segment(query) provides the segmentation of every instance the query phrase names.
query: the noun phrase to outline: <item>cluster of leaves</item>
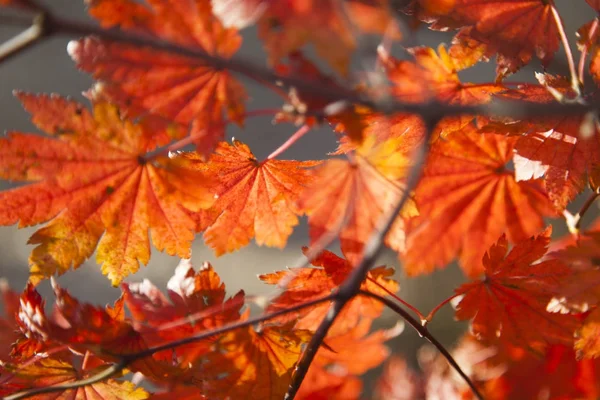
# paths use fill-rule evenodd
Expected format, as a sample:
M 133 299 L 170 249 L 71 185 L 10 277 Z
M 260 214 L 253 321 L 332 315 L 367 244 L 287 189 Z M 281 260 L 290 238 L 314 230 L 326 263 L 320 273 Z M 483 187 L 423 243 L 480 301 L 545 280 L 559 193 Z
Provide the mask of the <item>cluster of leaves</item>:
M 358 399 L 363 388 L 359 376 L 388 358 L 384 342 L 400 333 L 395 329 L 370 332 L 386 301 L 401 304 L 391 268 L 370 268 L 373 237 L 395 251 L 407 276 L 423 275 L 457 260 L 469 281 L 455 290 L 457 320 L 471 320 L 471 331 L 452 355 L 422 354 L 423 376 L 409 370 L 402 359 L 390 360 L 375 391 L 378 399 L 459 398 L 522 399 L 596 399 L 600 391 L 600 269 L 600 227 L 580 231 L 580 218 L 600 192 L 600 122 L 593 106 L 596 92 L 584 92 L 585 65 L 596 83 L 600 83 L 600 30 L 598 17 L 579 29 L 580 66 L 577 70 L 566 40 L 562 20 L 552 0 L 411 0 L 401 8 L 392 0 L 86 0 L 89 13 L 103 28 L 88 27 L 89 36 L 70 42 L 67 50 L 78 66 L 97 80 L 88 94 L 93 109 L 57 95 L 15 93 L 42 134 L 10 132 L 0 140 L 0 177 L 28 183 L 0 193 L 0 224 L 23 227 L 46 224 L 31 235 L 30 280 L 20 296 L 1 284 L 6 317 L 0 320 L 0 395 L 8 398 L 70 398 L 141 399 L 151 397 L 280 399 L 290 392 L 300 398 Z M 158 250 L 188 260 L 192 241 L 200 234 L 217 255 L 235 251 L 255 240 L 258 245 L 283 248 L 302 215 L 307 215 L 310 239 L 305 253 L 312 264 L 259 276 L 277 290 L 270 298 L 246 296 L 243 291 L 228 299 L 223 282 L 209 263 L 196 270 L 183 260 L 168 283 L 166 295 L 148 281 L 125 284 L 122 280 L 150 261 L 151 243 Z M 225 127 L 265 111 L 245 111 L 246 89 L 236 74 L 249 76 L 282 95 L 284 104 L 274 117 L 278 123 L 302 126 L 290 141 L 260 161 L 245 143 L 225 141 Z M 82 265 L 93 253 L 113 286 L 121 285 L 122 295 L 112 306 L 100 307 L 79 302 L 52 278 Z M 278 160 L 279 155 L 299 137 L 320 123 L 331 125 L 341 143 L 335 155 L 319 161 Z M 393 57 L 385 43 L 401 38 L 400 22 L 457 31 L 449 48 L 406 47 L 407 60 Z M 360 82 L 348 79 L 350 59 L 358 47 L 356 33 L 384 35 L 373 78 Z M 511 83 L 504 79 L 537 57 L 545 68 L 563 41 L 571 77 L 536 74 L 538 83 Z M 233 57 L 243 43 L 239 30 L 256 23 L 270 60 L 264 70 L 246 66 Z M 0 0 L 2 5 L 43 13 L 52 32 L 85 33 L 87 28 L 58 19 L 30 0 Z M 458 73 L 496 56 L 496 80 L 486 83 L 462 83 Z M 573 235 L 554 244 L 544 218 L 564 216 Z M 50 278 L 56 298 L 50 313 L 35 285 Z M 589 186 L 594 194 L 581 212 L 572 216 L 566 207 Z M 309 45 L 336 73 L 326 76 L 301 52 Z M 151 394 L 124 378 L 129 371 L 153 386 Z M 565 105 L 565 113 L 526 115 L 521 109 L 542 110 Z M 343 258 L 323 249 L 337 238 Z M 264 307 L 264 313 L 251 317 L 248 301 Z M 503 103 L 507 115 L 494 115 L 489 105 Z M 464 375 L 459 379 L 445 361 L 458 363 Z M 426 325 L 436 312 L 426 317 L 408 305 Z M 600 13 L 600 2 L 587 0 L 588 5 Z M 335 322 L 318 338 L 327 319 Z M 180 151 L 191 143 L 195 151 Z M 297 369 L 307 368 L 297 379 Z

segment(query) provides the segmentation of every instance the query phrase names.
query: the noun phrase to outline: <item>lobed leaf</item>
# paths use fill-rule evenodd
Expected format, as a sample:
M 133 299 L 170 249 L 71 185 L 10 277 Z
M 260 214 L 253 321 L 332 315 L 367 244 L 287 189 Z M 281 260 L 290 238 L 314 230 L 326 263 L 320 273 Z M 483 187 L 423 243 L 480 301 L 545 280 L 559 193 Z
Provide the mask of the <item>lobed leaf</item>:
M 103 96 L 118 104 L 130 116 L 153 114 L 184 125 L 191 125 L 191 133 L 202 152 L 209 152 L 224 135 L 224 112 L 229 119 L 241 124 L 244 116 L 245 89 L 229 72 L 202 59 L 178 55 L 164 51 L 89 37 L 69 43 L 68 51 L 80 69 L 90 73 L 103 84 L 95 86 L 96 96 Z M 213 14 L 210 0 L 175 0 L 161 1 L 151 0 L 140 3 L 133 0 L 88 0 L 89 12 L 105 28 L 119 27 L 125 31 L 129 31 L 226 59 L 231 57 L 240 47 L 242 40 L 236 29 L 225 28 Z
M 507 238 L 503 235 L 484 257 L 483 262 L 485 270 L 484 278 L 480 281 L 465 284 L 456 290 L 456 294 L 464 296 L 458 304 L 456 314 L 457 319 L 463 320 L 472 319 L 471 330 L 478 338 L 492 343 L 501 341 L 523 347 L 529 347 L 538 350 L 550 344 L 572 344 L 574 332 L 578 326 L 578 319 L 572 315 L 553 314 L 546 311 L 546 306 L 552 297 L 557 294 L 563 281 L 573 272 L 559 260 L 550 260 L 540 261 L 545 254 L 550 240 L 551 228 L 543 233 L 526 241 L 518 242 L 509 253 Z
M 486 251 L 504 231 L 511 242 L 522 241 L 542 229 L 544 216 L 554 215 L 549 199 L 539 181 L 516 181 L 514 173 L 506 168 L 513 156 L 513 150 L 517 140 L 496 134 L 481 134 L 473 127 L 466 127 L 448 135 L 445 140 L 440 140 L 433 144 L 420 182 L 416 189 L 415 199 L 420 212 L 419 217 L 410 220 L 407 238 L 407 249 L 403 256 L 407 274 L 414 275 L 430 272 L 436 267 L 443 267 L 457 257 L 464 272 L 473 278 L 483 271 L 481 261 Z
M 148 119 L 137 124 L 121 119 L 117 108 L 104 102 L 96 103 L 92 114 L 80 104 L 55 96 L 37 96 L 19 93 L 19 97 L 39 128 L 46 132 L 46 136 L 15 132 L 0 140 L 0 177 L 33 183 L 0 193 L 0 225 L 9 225 L 19 222 L 19 228 L 49 221 L 47 225 L 33 234 L 28 243 L 37 244 L 30 257 L 31 270 L 30 281 L 36 285 L 41 280 L 79 266 L 97 249 L 97 261 L 102 264 L 102 270 L 115 286 L 126 276 L 138 270 L 140 262 L 146 265 L 150 257 L 149 232 L 155 247 L 170 254 L 188 258 L 196 224 L 185 208 L 195 211 L 212 205 L 213 195 L 200 182 L 208 182 L 203 174 L 189 167 L 181 157 L 156 157 L 153 161 L 143 158 L 158 142 L 168 140 L 167 128 Z

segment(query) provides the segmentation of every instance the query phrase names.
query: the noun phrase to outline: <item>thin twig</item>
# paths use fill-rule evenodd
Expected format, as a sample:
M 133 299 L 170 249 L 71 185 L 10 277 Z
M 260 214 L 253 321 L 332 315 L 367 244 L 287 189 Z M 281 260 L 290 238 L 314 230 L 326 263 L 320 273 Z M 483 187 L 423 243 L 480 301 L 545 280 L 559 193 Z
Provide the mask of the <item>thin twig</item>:
M 277 157 L 288 149 L 309 131 L 311 127 L 307 124 L 302 125 L 292 136 L 278 148 L 271 153 L 267 158 L 268 161 Z
M 422 322 L 424 326 L 428 323 L 430 323 L 436 313 L 443 307 L 450 302 L 460 295 L 454 294 L 443 301 L 436 306 L 427 316 Z
M 427 319 L 417 308 L 400 297 L 391 291 L 371 277 L 367 276 L 367 278 L 370 282 L 374 284 L 384 291 L 391 297 L 406 307 L 410 310 L 417 315 L 423 325 L 427 324 Z
M 396 218 L 410 197 L 410 194 L 415 187 L 419 180 L 426 156 L 428 147 L 429 137 L 433 127 L 439 120 L 439 115 L 426 120 L 427 126 L 427 132 L 414 157 L 414 162 L 409 173 L 405 190 L 394 206 L 380 220 L 377 227 L 364 247 L 361 260 L 349 276 L 339 288 L 335 299 L 326 316 L 318 327 L 306 348 L 294 372 L 285 400 L 293 400 L 299 389 L 318 350 L 336 319 L 343 308 L 359 291 L 362 283 L 384 247 L 384 241 L 387 234 L 392 227 Z
M 574 57 L 573 56 L 568 39 L 565 32 L 563 22 L 561 17 L 553 4 L 550 7 L 554 18 L 559 35 L 561 39 L 566 56 L 571 79 L 571 85 L 578 98 L 581 97 L 581 83 L 578 77 L 577 71 L 575 67 Z
M 85 379 L 79 380 L 66 384 L 65 384 L 36 388 L 15 393 L 15 394 L 3 397 L 3 400 L 18 400 L 23 399 L 37 395 L 51 393 L 60 392 L 70 390 L 100 382 L 110 378 L 118 374 L 126 368 L 130 361 L 124 359 L 108 367 L 99 373 Z
M 381 302 L 398 314 L 417 331 L 420 336 L 428 340 L 444 357 L 448 362 L 463 379 L 471 389 L 473 393 L 479 400 L 483 400 L 484 398 L 468 375 L 463 370 L 446 348 L 430 333 L 426 327 L 422 325 L 405 310 L 391 300 L 368 291 L 361 290 L 359 294 L 371 297 Z
M 588 36 L 588 40 L 586 40 L 581 51 L 578 68 L 578 73 L 580 84 L 584 87 L 585 67 L 585 63 L 589 49 L 590 42 L 594 40 L 595 35 L 599 25 L 599 19 L 595 18 L 590 28 Z
M 0 62 L 4 61 L 37 43 L 43 39 L 45 34 L 44 32 L 45 23 L 44 14 L 39 14 L 34 18 L 33 23 L 30 27 L 7 41 L 0 44 Z

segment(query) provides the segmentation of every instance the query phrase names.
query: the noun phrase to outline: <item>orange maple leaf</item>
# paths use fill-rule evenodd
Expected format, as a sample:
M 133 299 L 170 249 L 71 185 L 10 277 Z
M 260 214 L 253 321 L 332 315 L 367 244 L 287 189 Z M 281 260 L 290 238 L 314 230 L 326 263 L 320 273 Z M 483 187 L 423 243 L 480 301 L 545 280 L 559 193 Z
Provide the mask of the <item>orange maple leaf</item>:
M 55 313 L 47 317 L 45 310 L 45 303 L 37 291 L 30 283 L 20 297 L 20 306 L 18 323 L 21 330 L 30 341 L 39 345 L 38 351 L 44 348 L 48 348 L 50 343 L 57 343 L 68 344 L 70 348 L 82 354 L 89 350 L 108 361 L 115 361 L 115 355 L 132 353 L 147 348 L 142 337 L 135 332 L 131 326 L 125 322 L 114 318 L 102 308 L 80 303 L 65 290 L 61 288 L 53 280 L 53 286 L 56 299 Z M 136 361 L 131 364 L 132 368 L 151 375 L 157 368 L 153 361 L 149 359 L 144 361 Z
M 240 310 L 244 304 L 244 294 L 242 290 L 232 298 L 226 299 L 225 285 L 209 263 L 205 263 L 196 273 L 188 260 L 182 260 L 176 269 L 173 276 L 167 283 L 168 298 L 147 279 L 140 283 L 123 284 L 124 304 L 131 313 L 134 327 L 142 333 L 147 344 L 153 345 L 192 336 L 200 332 L 216 328 L 240 319 Z M 209 351 L 214 339 L 178 347 L 174 354 L 181 358 L 182 365 L 194 362 L 201 355 Z M 169 352 L 169 358 L 174 356 Z
M 311 261 L 312 266 L 319 268 L 301 268 L 260 275 L 259 279 L 269 284 L 276 285 L 281 285 L 287 289 L 269 304 L 267 312 L 284 310 L 293 305 L 329 294 L 346 280 L 353 268 L 350 262 L 328 251 L 324 251 Z M 383 309 L 382 304 L 374 299 L 362 296 L 357 296 L 350 301 L 342 311 L 336 323 L 330 333 L 335 334 L 346 332 L 356 326 L 362 318 L 373 319 L 380 315 Z M 274 320 L 281 322 L 297 321 L 294 329 L 316 330 L 322 320 L 326 315 L 330 307 L 329 303 L 322 303 L 293 313 L 289 313 Z M 385 296 L 391 292 L 396 292 L 399 288 L 398 283 L 390 278 L 393 273 L 392 269 L 381 266 L 370 270 L 367 276 L 367 280 L 361 285 L 361 289 Z M 304 248 L 305 253 L 309 249 Z
M 204 386 L 205 392 L 219 398 L 248 398 L 264 400 L 278 400 L 284 397 L 289 385 L 292 374 L 292 370 L 300 358 L 304 347 L 310 339 L 310 334 L 306 331 L 290 330 L 291 326 L 284 327 L 262 326 L 257 329 L 250 327 L 229 332 L 221 337 L 215 345 L 215 350 L 206 356 L 201 367 L 210 378 Z
M 564 345 L 551 345 L 542 356 L 528 352 L 513 351 L 514 355 L 501 366 L 505 372 L 499 379 L 503 384 L 506 392 L 503 398 L 521 400 L 527 400 L 535 398 L 546 397 L 550 399 L 580 399 L 593 400 L 597 399 L 600 392 L 599 380 L 600 376 L 600 365 L 597 360 L 577 360 L 572 349 Z
M 516 71 L 521 67 L 529 62 L 535 53 L 545 67 L 550 63 L 559 46 L 559 33 L 553 12 L 553 2 L 537 0 L 455 0 L 452 5 L 452 10 L 441 16 L 434 13 L 422 13 L 418 17 L 427 22 L 435 22 L 431 25 L 431 29 L 442 30 L 464 27 L 468 29 L 462 32 L 486 46 L 486 54 L 498 53 L 497 66 L 497 77 L 501 78 Z
M 207 163 L 199 163 L 198 168 L 206 172 L 207 176 L 213 178 L 216 184 L 210 188 L 216 195 L 216 200 L 209 212 L 214 219 L 203 222 L 207 228 L 204 234 L 205 241 L 219 255 L 236 250 L 247 245 L 254 236 L 258 245 L 282 248 L 286 245 L 287 239 L 299 221 L 297 215 L 301 213 L 296 205 L 297 198 L 313 178 L 309 168 L 321 163 L 317 161 L 293 161 L 268 159 L 264 161 L 257 161 L 248 146 L 236 140 L 232 145 L 223 142 L 219 144 Z
M 355 376 L 346 374 L 343 370 L 338 370 L 334 369 L 330 370 L 319 364 L 312 363 L 305 378 L 297 393 L 296 398 L 302 400 L 356 400 L 360 399 L 363 386 L 361 379 Z
M 4 178 L 34 183 L 0 193 L 0 224 L 9 225 L 19 222 L 21 227 L 38 224 L 53 219 L 47 226 L 34 233 L 29 242 L 38 245 L 30 255 L 31 270 L 30 281 L 36 284 L 42 279 L 80 265 L 94 252 L 97 244 L 97 259 L 114 286 L 127 275 L 138 270 L 140 261 L 146 265 L 150 256 L 148 233 L 159 250 L 189 258 L 190 244 L 194 237 L 195 223 L 182 207 L 194 210 L 207 207 L 213 202 L 212 195 L 198 183 L 206 180 L 200 172 L 190 168 L 182 158 L 159 156 L 146 160 L 144 155 L 156 145 L 156 135 L 167 137 L 167 132 L 143 121 L 136 125 L 121 119 L 116 108 L 106 103 L 95 103 L 93 115 L 80 104 L 55 96 L 35 96 L 27 94 L 18 94 L 25 107 L 32 115 L 34 123 L 53 138 L 33 134 L 13 133 L 0 141 L 0 174 Z
M 244 86 L 233 78 L 228 70 L 215 67 L 199 58 L 187 57 L 163 51 L 89 37 L 71 42 L 68 48 L 70 54 L 80 68 L 93 74 L 94 78 L 103 83 L 95 88 L 97 95 L 105 95 L 133 116 L 151 113 L 185 125 L 191 124 L 191 133 L 202 151 L 209 151 L 224 135 L 223 112 L 227 111 L 230 120 L 243 123 L 245 95 Z M 178 45 L 203 51 L 213 56 L 229 58 L 239 49 L 242 40 L 235 29 L 224 28 L 218 19 L 213 15 L 210 0 L 191 1 L 171 0 L 164 2 L 149 1 L 149 6 L 133 0 L 88 0 L 89 12 L 105 28 L 119 26 L 124 30 L 143 34 Z
M 512 121 L 504 125 L 498 124 L 487 125 L 494 131 L 520 136 L 514 148 L 519 156 L 514 159 L 517 180 L 526 180 L 540 177 L 544 177 L 545 186 L 550 198 L 558 211 L 562 211 L 571 200 L 586 187 L 586 177 L 592 175 L 596 166 L 600 163 L 600 134 L 592 121 L 584 115 L 572 115 L 568 116 L 548 116 Z M 570 83 L 565 77 L 537 74 L 540 85 L 524 85 L 517 91 L 501 94 L 504 98 L 540 103 L 556 102 L 555 98 L 549 91 L 557 92 L 561 96 L 570 97 L 575 95 L 570 89 Z
M 513 172 L 506 169 L 506 164 L 511 161 L 517 138 L 509 138 L 496 134 L 481 134 L 474 127 L 468 126 L 448 134 L 447 140 L 439 140 L 432 146 L 421 181 L 417 187 L 415 196 L 420 216 L 409 221 L 406 252 L 403 257 L 407 274 L 414 275 L 429 272 L 436 267 L 443 267 L 457 256 L 464 272 L 473 277 L 483 272 L 481 261 L 485 252 L 505 230 L 511 242 L 523 240 L 538 232 L 543 226 L 543 215 L 555 215 L 549 200 L 538 181 L 526 181 L 516 182 Z
M 414 60 L 398 60 L 392 57 L 383 50 L 379 52 L 380 58 L 386 69 L 387 75 L 393 85 L 390 90 L 392 95 L 403 102 L 423 103 L 431 100 L 454 105 L 472 105 L 488 103 L 491 99 L 493 94 L 506 90 L 504 86 L 494 83 L 464 83 L 459 79 L 458 72 L 475 65 L 482 57 L 482 53 L 477 51 L 467 51 L 468 45 L 453 45 L 449 52 L 442 43 L 436 50 L 428 47 L 416 47 L 408 49 Z M 445 116 L 436 126 L 431 136 L 434 140 L 453 131 L 458 130 L 471 123 L 476 117 L 472 115 Z
M 351 160 L 331 159 L 315 170 L 316 178 L 299 199 L 299 206 L 308 215 L 311 243 L 317 242 L 326 233 L 338 231 L 342 249 L 349 259 L 359 256 L 364 245 L 377 226 L 381 217 L 392 208 L 404 192 L 404 179 L 410 167 L 410 158 L 417 142 L 412 137 L 412 131 L 406 131 L 404 135 L 378 143 L 374 135 L 366 138 Z M 386 237 L 386 243 L 392 248 L 399 251 L 404 248 L 404 218 L 415 216 L 418 212 L 413 201 L 409 199 L 391 231 Z M 404 141 L 404 136 L 411 136 L 408 140 Z
M 472 332 L 479 338 L 490 342 L 501 341 L 538 350 L 549 344 L 572 344 L 574 332 L 578 325 L 578 319 L 571 315 L 553 314 L 546 311 L 547 304 L 559 291 L 561 284 L 572 272 L 566 265 L 557 260 L 538 261 L 545 255 L 552 231 L 549 227 L 543 234 L 518 243 L 508 252 L 508 241 L 504 235 L 490 249 L 483 259 L 485 274 L 481 281 L 464 284 L 456 290 L 457 294 L 463 296 L 457 307 L 456 317 L 461 320 L 472 319 Z
M 585 189 L 587 183 L 585 178 L 593 171 L 594 166 L 600 163 L 600 134 L 596 132 L 589 138 L 583 138 L 578 134 L 585 118 L 573 116 L 569 117 L 548 117 L 535 123 L 519 140 L 515 147 L 520 158 L 515 158 L 515 168 L 518 179 L 526 179 L 544 177 L 546 187 L 549 195 L 558 210 L 562 210 L 574 197 Z
M 586 313 L 582 325 L 575 335 L 575 348 L 578 358 L 596 358 L 600 356 L 600 344 L 599 340 L 600 326 L 600 278 L 600 272 L 597 265 L 597 261 L 600 256 L 600 233 L 596 231 L 587 231 L 559 241 L 557 245 L 566 247 L 548 255 L 568 265 L 572 271 L 571 275 L 562 280 L 560 289 L 548 303 L 547 310 L 551 312 L 564 313 Z
M 353 328 L 346 332 L 335 335 L 329 335 L 325 341 L 326 346 L 321 346 L 316 355 L 298 392 L 298 399 L 326 399 L 347 400 L 360 398 L 362 383 L 358 376 L 379 365 L 389 356 L 390 350 L 382 343 L 400 334 L 402 328 L 394 328 L 387 330 L 379 330 L 367 336 L 371 327 L 372 319 L 363 319 Z M 356 349 L 362 350 L 358 353 Z
M 478 84 L 461 82 L 457 73 L 477 63 L 480 58 L 474 54 L 470 57 L 465 57 L 465 54 L 455 55 L 447 51 L 445 45 L 441 44 L 436 50 L 428 47 L 419 47 L 409 48 L 408 52 L 414 57 L 414 61 L 402 60 L 395 59 L 383 51 L 379 53 L 381 60 L 386 68 L 387 74 L 393 84 L 392 93 L 395 97 L 403 101 L 421 103 L 433 99 L 451 104 L 473 105 L 488 102 L 492 94 L 506 89 L 502 85 L 493 83 Z

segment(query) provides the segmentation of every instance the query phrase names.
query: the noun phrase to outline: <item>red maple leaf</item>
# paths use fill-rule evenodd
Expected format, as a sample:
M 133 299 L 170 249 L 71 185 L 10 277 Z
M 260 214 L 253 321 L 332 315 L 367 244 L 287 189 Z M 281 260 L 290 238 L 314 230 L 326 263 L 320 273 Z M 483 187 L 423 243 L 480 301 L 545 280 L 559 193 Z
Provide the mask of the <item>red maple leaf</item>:
M 105 96 L 119 105 L 132 116 L 153 114 L 184 125 L 191 125 L 191 133 L 202 152 L 209 152 L 217 142 L 223 138 L 225 122 L 222 115 L 226 111 L 230 120 L 243 123 L 245 95 L 244 87 L 225 69 L 221 69 L 202 59 L 184 56 L 164 51 L 89 37 L 71 42 L 68 49 L 70 54 L 80 68 L 93 74 L 94 78 L 103 83 L 95 88 L 96 96 Z M 226 59 L 231 57 L 240 47 L 242 40 L 235 29 L 225 28 L 213 14 L 210 0 L 191 1 L 187 0 L 170 0 L 166 2 L 150 1 L 148 5 L 132 0 L 89 0 L 89 12 L 104 27 L 108 28 L 117 26 L 126 31 L 130 31 Z
M 554 14 L 554 3 L 543 0 L 454 0 L 451 11 L 446 10 L 441 16 L 432 12 L 422 12 L 418 17 L 427 22 L 433 22 L 431 29 L 446 30 L 450 28 L 466 28 L 462 32 L 487 47 L 486 54 L 498 53 L 497 68 L 497 77 L 501 78 L 516 71 L 524 65 L 530 62 L 534 53 L 546 67 L 551 61 L 559 46 L 559 33 Z
M 547 229 L 543 234 L 518 243 L 508 252 L 508 242 L 505 236 L 501 237 L 485 256 L 483 260 L 485 274 L 482 280 L 465 284 L 456 290 L 456 294 L 464 296 L 457 305 L 456 317 L 461 320 L 471 319 L 472 332 L 479 338 L 490 342 L 501 341 L 538 350 L 549 344 L 571 344 L 579 321 L 575 316 L 549 313 L 546 309 L 548 302 L 558 293 L 562 282 L 569 277 L 572 272 L 567 266 L 558 260 L 539 261 L 545 254 L 550 241 L 551 229 Z
M 324 251 L 310 262 L 315 268 L 301 268 L 261 275 L 258 277 L 263 281 L 269 284 L 282 286 L 285 290 L 282 294 L 272 301 L 266 311 L 274 311 L 283 310 L 295 304 L 327 295 L 345 281 L 353 267 L 350 262 L 328 251 Z M 378 317 L 383 309 L 382 304 L 375 300 L 364 296 L 357 296 L 347 304 L 330 333 L 334 334 L 347 331 L 354 328 L 362 318 L 373 319 Z M 330 303 L 324 303 L 305 308 L 300 311 L 287 314 L 276 319 L 277 321 L 286 322 L 297 320 L 295 329 L 303 329 L 314 331 L 326 315 L 330 307 Z M 361 285 L 362 289 L 384 296 L 399 289 L 398 283 L 389 277 L 394 273 L 391 269 L 381 266 L 371 270 L 367 276 L 367 280 Z
M 484 271 L 481 262 L 484 254 L 503 232 L 507 232 L 508 239 L 513 242 L 523 240 L 538 232 L 543 226 L 543 216 L 555 214 L 539 181 L 527 181 L 517 182 L 513 172 L 506 169 L 506 164 L 511 161 L 516 139 L 494 134 L 481 134 L 473 126 L 466 126 L 433 144 L 415 197 L 421 215 L 409 221 L 409 232 L 407 238 L 407 251 L 403 256 L 406 272 L 411 275 L 429 272 L 436 267 L 443 267 L 457 256 L 464 272 L 473 277 Z

